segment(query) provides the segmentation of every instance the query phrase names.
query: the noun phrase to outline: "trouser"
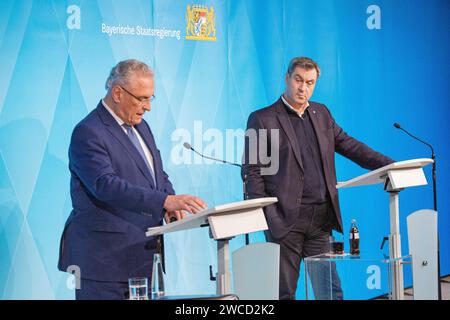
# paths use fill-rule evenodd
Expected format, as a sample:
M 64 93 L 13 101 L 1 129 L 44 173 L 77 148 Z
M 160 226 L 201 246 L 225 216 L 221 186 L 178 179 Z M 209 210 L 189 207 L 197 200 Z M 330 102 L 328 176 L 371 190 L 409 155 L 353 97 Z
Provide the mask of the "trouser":
M 85 279 L 81 279 L 80 284 L 80 289 L 76 289 L 75 296 L 76 300 L 125 300 L 129 299 L 129 288 L 127 282 L 105 282 Z
M 331 225 L 330 220 L 332 216 L 331 205 L 327 203 L 314 205 L 302 205 L 300 208 L 300 213 L 296 223 L 286 236 L 281 239 L 275 239 L 271 237 L 270 232 L 266 232 L 266 240 L 272 242 L 280 244 L 280 269 L 279 300 L 295 300 L 301 262 L 303 258 L 329 252 L 329 237 L 331 234 Z M 314 292 L 315 298 L 319 300 L 325 300 L 334 299 L 339 300 L 343 299 L 343 294 L 339 278 L 334 263 L 321 263 L 319 264 L 314 264 L 314 268 L 308 268 L 308 272 Z

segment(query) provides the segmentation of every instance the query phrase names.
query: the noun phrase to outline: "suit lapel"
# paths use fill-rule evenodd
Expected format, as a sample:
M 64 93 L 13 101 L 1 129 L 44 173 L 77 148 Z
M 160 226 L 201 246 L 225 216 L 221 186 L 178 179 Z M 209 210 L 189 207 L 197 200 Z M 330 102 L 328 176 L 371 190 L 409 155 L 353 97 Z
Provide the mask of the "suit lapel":
M 325 147 L 324 137 L 322 133 L 323 130 L 327 128 L 321 128 L 318 118 L 319 114 L 319 110 L 310 102 L 310 106 L 309 107 L 311 112 L 310 113 L 310 117 L 317 139 L 322 159 L 322 163 L 324 167 L 325 165 L 326 158 L 325 155 Z
M 298 140 L 291 122 L 285 108 L 284 104 L 280 98 L 275 106 L 275 110 L 277 115 L 278 120 L 281 126 L 288 138 L 292 147 L 295 157 L 300 166 L 300 167 L 303 172 L 303 166 L 301 158 L 300 149 L 298 144 Z
M 135 126 L 137 130 L 141 136 L 143 140 L 149 149 L 152 155 L 153 159 L 153 167 L 155 176 L 156 184 L 157 184 L 156 188 L 159 189 L 160 185 L 160 183 L 162 180 L 162 168 L 160 168 L 159 162 L 158 160 L 159 154 L 152 134 L 148 125 L 144 124 L 144 119 L 140 124 Z
M 121 144 L 124 148 L 124 150 L 130 154 L 136 163 L 142 174 L 149 180 L 152 185 L 154 185 L 153 180 L 150 173 L 148 168 L 139 152 L 136 148 L 123 130 L 112 116 L 100 102 L 97 107 L 97 111 L 101 119 L 105 125 L 107 129 Z

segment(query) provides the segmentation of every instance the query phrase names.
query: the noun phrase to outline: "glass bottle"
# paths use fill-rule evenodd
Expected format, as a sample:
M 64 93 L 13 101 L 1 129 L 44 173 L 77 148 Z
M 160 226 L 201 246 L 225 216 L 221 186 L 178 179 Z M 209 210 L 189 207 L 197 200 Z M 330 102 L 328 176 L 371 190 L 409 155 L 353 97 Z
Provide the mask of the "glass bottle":
M 349 236 L 350 246 L 350 254 L 355 255 L 359 255 L 360 253 L 360 238 L 359 231 L 356 224 L 356 220 L 352 218 L 351 223 L 350 232 Z
M 163 271 L 162 263 L 161 258 L 161 254 L 157 253 L 155 253 L 153 257 L 153 265 L 151 283 L 151 295 L 152 299 L 158 299 L 161 297 L 165 295 L 165 291 L 164 280 L 165 275 Z

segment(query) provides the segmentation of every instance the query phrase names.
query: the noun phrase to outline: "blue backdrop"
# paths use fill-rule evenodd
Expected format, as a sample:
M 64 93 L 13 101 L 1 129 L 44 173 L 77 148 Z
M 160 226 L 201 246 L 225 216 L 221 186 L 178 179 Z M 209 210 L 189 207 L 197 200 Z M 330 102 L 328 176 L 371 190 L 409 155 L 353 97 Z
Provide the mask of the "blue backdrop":
M 397 121 L 434 145 L 438 158 L 439 227 L 441 251 L 441 274 L 450 274 L 449 203 L 446 190 L 450 189 L 449 110 L 450 47 L 448 39 L 450 7 L 449 0 L 399 0 L 395 1 L 339 0 L 268 0 L 198 1 L 170 0 L 95 1 L 8 0 L 0 2 L 0 189 L 0 297 L 4 299 L 71 299 L 74 295 L 69 277 L 56 269 L 60 235 L 65 221 L 71 209 L 67 150 L 72 129 L 105 95 L 104 83 L 111 67 L 123 59 L 136 58 L 147 62 L 156 72 L 155 102 L 146 118 L 154 132 L 166 169 L 178 193 L 192 193 L 203 197 L 210 206 L 242 199 L 241 182 L 237 168 L 207 162 L 182 151 L 180 144 L 186 140 L 199 150 L 234 161 L 240 161 L 243 142 L 242 135 L 249 112 L 273 103 L 284 90 L 284 75 L 289 60 L 295 56 L 309 56 L 319 62 L 322 72 L 312 100 L 323 102 L 331 109 L 336 120 L 348 133 L 397 160 L 428 157 L 429 150 L 393 128 L 392 123 Z M 168 292 L 174 294 L 214 293 L 216 284 L 209 280 L 209 264 L 216 270 L 215 243 L 209 239 L 206 229 L 172 234 L 166 237 Z M 362 238 L 361 245 L 363 253 L 378 254 L 382 237 L 389 234 L 388 197 L 379 185 L 340 191 L 345 232 L 349 229 L 350 219 L 357 218 Z M 416 187 L 401 193 L 400 213 L 403 254 L 408 252 L 406 216 L 418 209 L 432 208 L 432 187 Z M 204 5 L 210 25 L 206 35 L 200 40 L 188 27 L 190 19 L 187 9 L 194 10 L 194 5 Z M 347 180 L 366 171 L 337 155 L 337 172 L 339 180 Z M 243 245 L 243 237 L 237 237 L 231 243 L 232 251 Z M 261 232 L 250 236 L 253 242 L 264 241 Z M 297 298 L 305 296 L 301 281 Z M 430 168 L 426 168 L 427 179 L 431 181 Z

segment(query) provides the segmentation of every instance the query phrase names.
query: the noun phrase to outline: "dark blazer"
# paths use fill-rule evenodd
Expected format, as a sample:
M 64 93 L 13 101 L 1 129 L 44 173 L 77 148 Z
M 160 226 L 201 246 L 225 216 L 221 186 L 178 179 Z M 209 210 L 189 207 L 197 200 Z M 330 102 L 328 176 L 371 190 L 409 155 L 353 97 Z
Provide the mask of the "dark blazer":
M 267 129 L 267 147 L 269 151 L 272 143 L 270 129 L 279 129 L 279 170 L 273 175 L 261 175 L 261 167 L 268 167 L 259 161 L 255 163 L 249 163 L 249 139 L 245 143 L 245 159 L 242 171 L 242 176 L 247 175 L 248 182 L 247 189 L 249 198 L 268 197 L 278 197 L 278 203 L 268 206 L 264 209 L 271 236 L 276 239 L 283 238 L 293 226 L 299 214 L 303 190 L 303 168 L 298 141 L 284 104 L 281 98 L 272 105 L 256 111 L 250 114 L 247 125 L 247 129 Z M 334 214 L 329 227 L 342 232 L 342 222 L 339 204 L 335 166 L 335 151 L 348 158 L 364 168 L 372 170 L 394 162 L 393 160 L 375 151 L 363 143 L 347 135 L 335 121 L 326 106 L 320 103 L 310 102 L 309 108 L 311 119 L 319 144 L 325 178 Z
M 79 266 L 82 278 L 103 281 L 125 281 L 134 276 L 150 276 L 153 256 L 156 249 L 156 238 L 147 238 L 144 233 L 148 227 L 161 225 L 164 213 L 163 204 L 167 196 L 175 193 L 163 167 L 161 157 L 150 128 L 144 120 L 135 126 L 151 152 L 153 157 L 156 182 L 155 186 L 144 160 L 118 123 L 101 103 L 74 128 L 69 149 L 69 167 L 71 174 L 71 194 L 73 209 L 66 223 L 61 240 L 58 268 L 65 272 L 70 265 Z

